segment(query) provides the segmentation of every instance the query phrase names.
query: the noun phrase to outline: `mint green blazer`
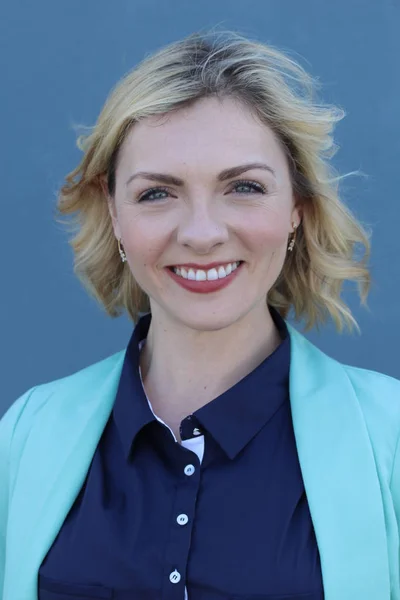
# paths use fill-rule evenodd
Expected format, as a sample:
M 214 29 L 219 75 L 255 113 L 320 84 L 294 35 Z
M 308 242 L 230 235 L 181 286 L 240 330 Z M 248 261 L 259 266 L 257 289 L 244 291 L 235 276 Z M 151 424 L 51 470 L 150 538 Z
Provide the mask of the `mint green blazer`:
M 290 400 L 299 459 L 320 554 L 326 600 L 400 600 L 399 561 L 400 487 L 400 381 L 382 374 L 345 365 L 329 357 L 288 324 L 292 347 L 290 371 Z M 36 600 L 38 570 L 83 483 L 98 442 L 112 410 L 124 357 L 123 350 L 70 376 L 32 388 L 14 402 L 0 422 L 0 595 L 2 600 Z

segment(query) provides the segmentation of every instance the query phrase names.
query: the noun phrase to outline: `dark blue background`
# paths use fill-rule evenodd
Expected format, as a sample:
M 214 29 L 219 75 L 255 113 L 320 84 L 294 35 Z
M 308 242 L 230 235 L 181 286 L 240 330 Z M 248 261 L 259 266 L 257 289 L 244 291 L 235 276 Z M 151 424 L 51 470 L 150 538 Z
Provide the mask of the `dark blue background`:
M 372 274 L 375 282 L 369 300 L 370 311 L 361 308 L 351 285 L 344 294 L 361 326 L 362 335 L 337 335 L 332 324 L 307 336 L 326 352 L 344 362 L 377 370 L 400 378 L 399 344 L 400 242 L 400 202 L 398 180 L 400 152 L 400 72 L 398 65 L 400 53 L 400 0 L 338 0 L 329 3 L 318 0 L 203 0 L 199 3 L 186 0 L 42 0 L 34 3 L 27 0 L 9 0 L 0 6 L 0 52 L 1 188 L 0 255 L 1 259 L 0 356 L 2 387 L 0 414 L 24 391 L 36 384 L 67 375 L 124 347 L 132 327 L 127 318 L 110 319 L 87 295 L 72 272 L 72 251 L 67 243 L 67 234 L 53 218 L 57 191 L 65 176 L 79 161 L 80 153 L 75 146 L 74 124 L 93 125 L 111 87 L 145 55 L 196 30 L 216 26 L 238 31 L 286 49 L 323 83 L 322 97 L 345 108 L 347 116 L 337 127 L 336 140 L 341 148 L 333 160 L 340 172 L 362 170 L 368 177 L 351 176 L 342 183 L 342 194 L 358 217 L 373 228 Z

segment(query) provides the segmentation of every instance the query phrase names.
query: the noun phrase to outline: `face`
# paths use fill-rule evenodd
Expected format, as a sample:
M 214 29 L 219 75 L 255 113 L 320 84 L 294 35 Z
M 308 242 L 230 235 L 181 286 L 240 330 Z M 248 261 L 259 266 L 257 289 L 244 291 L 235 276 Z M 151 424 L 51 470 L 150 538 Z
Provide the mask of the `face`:
M 299 209 L 295 206 L 286 157 L 271 129 L 257 121 L 247 109 L 234 100 L 207 98 L 190 107 L 167 115 L 150 117 L 134 125 L 121 148 L 116 174 L 116 194 L 109 201 L 115 236 L 122 241 L 128 264 L 136 281 L 149 296 L 152 314 L 160 322 L 173 321 L 195 330 L 214 330 L 227 327 L 241 320 L 256 319 L 265 314 L 266 296 L 282 269 L 293 222 L 298 225 L 300 221 Z

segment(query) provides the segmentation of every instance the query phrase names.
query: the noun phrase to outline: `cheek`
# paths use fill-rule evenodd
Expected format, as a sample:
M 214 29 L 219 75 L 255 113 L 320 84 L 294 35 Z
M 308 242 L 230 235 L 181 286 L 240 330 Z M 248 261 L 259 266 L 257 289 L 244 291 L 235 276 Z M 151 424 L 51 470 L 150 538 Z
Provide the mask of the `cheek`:
M 153 219 L 151 220 L 139 218 L 129 220 L 125 220 L 121 231 L 124 242 L 124 247 L 131 268 L 134 272 L 148 266 L 156 264 L 158 259 L 168 243 L 169 234 L 162 222 Z
M 283 246 L 287 243 L 288 235 L 288 222 L 285 218 L 273 214 L 269 214 L 266 219 L 262 214 L 250 219 L 246 222 L 245 233 L 246 238 L 254 251 L 258 250 L 262 253 L 269 250 L 276 250 Z

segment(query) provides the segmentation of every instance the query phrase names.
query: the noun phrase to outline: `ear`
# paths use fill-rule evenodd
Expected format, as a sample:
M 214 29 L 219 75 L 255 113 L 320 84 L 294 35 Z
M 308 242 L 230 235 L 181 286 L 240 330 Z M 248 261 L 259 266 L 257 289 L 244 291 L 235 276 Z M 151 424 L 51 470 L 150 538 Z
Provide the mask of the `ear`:
M 102 175 L 100 178 L 100 184 L 107 203 L 108 208 L 112 222 L 114 233 L 117 239 L 121 239 L 121 234 L 119 225 L 115 200 L 113 197 L 111 197 L 108 191 L 108 186 L 106 176 Z
M 294 196 L 294 204 L 291 215 L 291 223 L 295 223 L 298 227 L 299 226 L 302 220 L 303 216 L 303 209 L 302 204 L 296 196 Z

